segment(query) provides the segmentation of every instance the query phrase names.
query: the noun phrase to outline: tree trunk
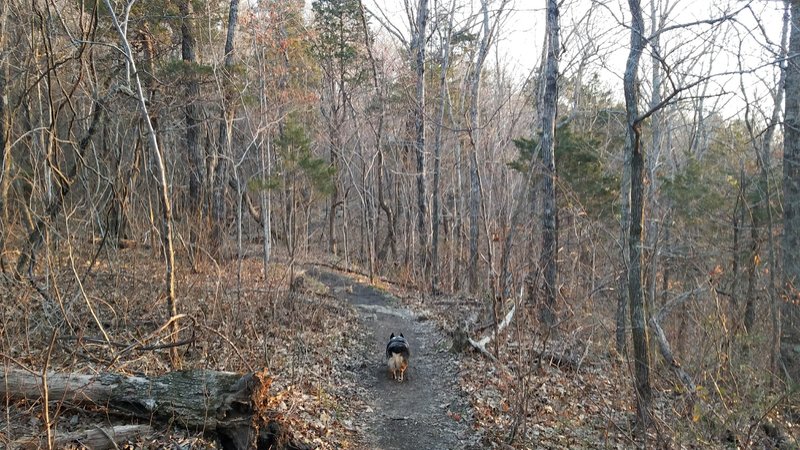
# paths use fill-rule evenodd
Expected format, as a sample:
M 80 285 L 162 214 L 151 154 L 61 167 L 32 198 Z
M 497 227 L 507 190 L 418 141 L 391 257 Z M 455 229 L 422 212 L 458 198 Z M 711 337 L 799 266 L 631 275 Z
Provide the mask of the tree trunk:
M 47 386 L 42 386 L 42 377 L 22 370 L 8 369 L 0 374 L 0 392 L 4 397 L 30 401 L 40 399 L 45 389 L 49 397 L 74 405 L 97 405 L 115 414 L 179 426 L 194 431 L 215 435 L 225 449 L 234 449 L 267 448 L 271 445 L 286 446 L 286 440 L 279 424 L 273 421 L 265 422 L 270 415 L 269 407 L 270 397 L 269 390 L 271 379 L 263 372 L 245 374 L 199 370 L 171 372 L 157 377 L 129 376 L 111 373 L 102 373 L 95 375 L 53 373 L 47 374 Z
M 340 181 L 339 170 L 341 154 L 343 147 L 342 129 L 344 125 L 344 110 L 346 101 L 345 82 L 345 76 L 343 62 L 339 61 L 339 78 L 335 81 L 331 81 L 332 102 L 336 103 L 338 100 L 338 105 L 333 105 L 329 122 L 329 132 L 332 141 L 330 151 L 330 164 L 334 171 L 330 199 L 328 223 L 328 243 L 329 251 L 333 256 L 338 256 L 338 243 L 336 227 L 336 222 L 337 210 L 340 206 Z M 339 100 L 335 99 L 337 91 L 337 85 Z
M 426 32 L 428 16 L 428 0 L 419 0 L 416 21 L 416 31 L 411 50 L 415 53 L 416 89 L 414 115 L 416 170 L 417 198 L 417 227 L 420 238 L 421 254 L 424 257 L 427 250 L 428 234 L 426 227 L 426 217 L 427 213 L 425 179 L 425 78 L 425 58 Z
M 164 158 L 160 148 L 155 130 L 148 111 L 147 102 L 141 81 L 126 34 L 127 24 L 121 25 L 116 18 L 110 0 L 104 0 L 111 15 L 115 28 L 119 35 L 124 53 L 127 58 L 132 72 L 136 90 L 136 94 L 143 120 L 145 123 L 151 149 L 154 155 L 160 190 L 160 197 L 162 217 L 161 229 L 162 247 L 165 264 L 165 275 L 166 281 L 165 292 L 167 300 L 168 314 L 172 317 L 177 317 L 177 300 L 175 290 L 175 266 L 173 242 L 173 224 L 171 202 Z M 176 347 L 172 347 L 170 351 L 171 361 L 174 367 L 181 368 L 181 359 Z M 177 340 L 178 322 L 173 319 L 171 329 L 172 333 L 170 338 L 173 342 Z
M 182 59 L 184 63 L 186 102 L 184 109 L 184 117 L 186 126 L 185 139 L 186 150 L 189 167 L 189 217 L 191 217 L 192 228 L 190 234 L 190 243 L 193 256 L 195 248 L 198 243 L 198 232 L 195 224 L 200 223 L 202 211 L 202 192 L 204 168 L 204 159 L 198 143 L 199 131 L 198 109 L 194 102 L 198 99 L 200 93 L 194 65 L 196 61 L 195 44 L 191 19 L 192 13 L 192 6 L 190 0 L 178 0 L 178 5 L 181 17 L 181 41 Z
M 625 149 L 624 154 L 623 172 L 621 180 L 620 201 L 620 238 L 619 242 L 620 256 L 620 270 L 618 273 L 618 279 L 616 321 L 616 350 L 619 355 L 625 356 L 627 352 L 627 331 L 628 319 L 627 310 L 629 299 L 627 284 L 627 275 L 630 258 L 629 249 L 627 245 L 630 220 L 630 200 L 631 176 L 630 163 L 631 157 L 630 152 Z
M 623 79 L 626 109 L 627 128 L 625 146 L 626 153 L 630 154 L 631 172 L 631 210 L 628 241 L 630 260 L 628 267 L 628 293 L 630 301 L 630 318 L 632 327 L 635 367 L 635 389 L 639 422 L 643 429 L 648 427 L 650 422 L 649 406 L 652 395 L 650 384 L 650 367 L 648 337 L 644 308 L 644 295 L 642 283 L 642 260 L 644 208 L 644 156 L 641 141 L 641 121 L 638 110 L 639 88 L 637 73 L 640 59 L 644 46 L 644 28 L 640 0 L 629 0 L 632 19 L 631 26 L 631 46 Z
M 56 448 L 86 448 L 94 450 L 119 449 L 118 443 L 145 438 L 153 434 L 153 428 L 148 425 L 124 425 L 108 427 L 97 427 L 87 430 L 67 433 L 57 434 L 52 438 L 52 446 Z M 48 443 L 37 437 L 16 439 L 11 443 L 10 448 L 21 450 L 48 448 Z
M 9 74 L 9 54 L 6 42 L 8 7 L 8 1 L 3 1 L 0 5 L 0 220 L 3 225 L 0 229 L 0 271 L 6 272 L 5 249 L 7 235 L 9 231 L 8 196 L 11 174 L 11 147 L 10 143 L 11 121 L 11 116 L 8 110 L 8 91 L 7 82 Z
M 481 13 L 483 17 L 482 30 L 482 37 L 477 57 L 472 69 L 470 90 L 471 94 L 469 134 L 471 144 L 469 169 L 470 177 L 469 214 L 469 247 L 468 284 L 470 292 L 476 292 L 478 287 L 479 229 L 481 195 L 478 164 L 478 154 L 480 147 L 480 121 L 479 110 L 482 73 L 482 68 L 487 55 L 491 38 L 491 33 L 489 22 L 488 0 L 481 0 Z
M 541 107 L 542 115 L 542 136 L 541 141 L 543 160 L 542 201 L 543 206 L 542 217 L 542 245 L 540 257 L 540 267 L 543 272 L 544 290 L 544 301 L 540 310 L 540 319 L 549 327 L 555 324 L 555 306 L 558 287 L 558 243 L 557 210 L 555 186 L 556 169 L 555 164 L 555 122 L 557 103 L 558 59 L 560 54 L 559 11 L 557 0 L 547 0 L 547 53 L 544 76 L 544 90 Z
M 744 212 L 747 208 L 747 203 L 745 194 L 746 190 L 746 178 L 744 167 L 744 161 L 740 161 L 740 170 L 739 185 L 737 195 L 732 214 L 732 227 L 733 229 L 731 258 L 731 270 L 732 278 L 730 288 L 730 296 L 731 310 L 734 324 L 731 338 L 735 338 L 740 320 L 738 316 L 739 290 L 740 280 L 739 273 L 741 269 L 740 264 L 742 249 L 742 228 L 745 222 L 745 216 Z
M 238 0 L 230 0 L 229 12 L 225 51 L 224 69 L 221 82 L 223 94 L 222 105 L 222 119 L 219 128 L 216 165 L 214 175 L 214 182 L 211 211 L 212 225 L 211 247 L 213 255 L 219 256 L 224 239 L 226 216 L 226 193 L 228 166 L 231 155 L 232 124 L 235 108 L 232 102 L 233 95 L 232 76 L 235 34 L 238 18 Z
M 657 210 L 659 189 L 658 168 L 663 145 L 664 131 L 669 132 L 669 127 L 665 125 L 659 106 L 662 100 L 662 84 L 660 36 L 660 31 L 667 14 L 660 16 L 654 0 L 650 3 L 651 21 L 651 31 L 654 35 L 648 40 L 652 49 L 651 58 L 652 72 L 651 76 L 652 88 L 650 106 L 654 111 L 651 117 L 650 129 L 651 133 L 651 149 L 647 162 L 647 189 L 645 202 L 650 212 L 650 217 L 645 231 L 646 247 L 650 252 L 650 265 L 647 271 L 647 275 L 646 316 L 653 314 L 655 310 L 660 254 L 658 234 L 659 227 Z
M 444 33 L 441 53 L 441 73 L 439 82 L 440 86 L 440 101 L 434 126 L 434 165 L 432 195 L 433 193 L 432 216 L 431 268 L 431 292 L 435 295 L 439 290 L 440 271 L 439 256 L 439 235 L 441 208 L 440 182 L 441 178 L 441 155 L 443 122 L 447 105 L 447 72 L 449 68 L 450 48 L 450 42 L 452 34 L 452 25 L 456 2 L 453 0 L 448 18 L 448 23 Z
M 800 258 L 796 258 L 800 250 L 800 59 L 800 0 L 792 0 L 791 5 L 791 29 L 785 79 L 784 155 L 783 160 L 783 205 L 784 205 L 782 246 L 783 256 L 783 305 L 780 311 L 783 317 L 772 321 L 776 332 L 782 328 L 784 333 L 777 335 L 781 338 L 780 351 L 780 359 L 789 378 L 795 382 L 800 381 L 800 341 L 800 306 L 798 286 L 800 282 Z
M 693 397 L 696 392 L 696 386 L 691 376 L 682 368 L 680 364 L 674 356 L 665 333 L 661 327 L 658 319 L 653 314 L 648 322 L 654 331 L 654 332 L 661 354 L 667 365 L 681 382 L 688 393 Z
M 758 253 L 758 230 L 755 216 L 751 214 L 750 235 L 750 251 L 748 255 L 747 279 L 748 281 L 744 315 L 744 325 L 747 332 L 752 334 L 755 321 L 756 281 L 757 283 L 756 272 L 756 260 Z
M 262 232 L 264 241 L 263 246 L 264 281 L 266 285 L 269 285 L 268 268 L 272 250 L 271 201 L 271 196 L 268 189 L 262 188 L 260 195 L 261 219 Z M 267 181 L 271 176 L 272 171 L 271 162 L 271 138 L 267 137 L 266 143 L 261 143 L 260 147 L 260 161 L 263 178 Z

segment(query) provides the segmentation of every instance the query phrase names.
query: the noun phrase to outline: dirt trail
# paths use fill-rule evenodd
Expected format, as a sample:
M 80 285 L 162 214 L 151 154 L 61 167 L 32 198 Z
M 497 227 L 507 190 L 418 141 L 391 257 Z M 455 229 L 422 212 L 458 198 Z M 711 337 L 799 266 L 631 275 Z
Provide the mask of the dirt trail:
M 461 394 L 457 384 L 458 377 L 456 360 L 448 351 L 448 342 L 434 325 L 404 308 L 390 295 L 341 275 L 313 268 L 309 274 L 332 289 L 335 296 L 351 303 L 359 312 L 359 321 L 367 340 L 362 347 L 361 364 L 355 368 L 354 379 L 359 386 L 369 407 L 362 417 L 365 433 L 361 443 L 365 449 L 385 450 L 406 449 L 429 449 L 434 450 L 476 448 L 475 438 L 467 422 L 471 419 L 468 404 Z M 409 368 L 406 372 L 406 380 L 401 383 L 392 380 L 387 373 L 385 358 L 385 347 L 391 332 L 402 333 L 408 339 L 412 352 Z

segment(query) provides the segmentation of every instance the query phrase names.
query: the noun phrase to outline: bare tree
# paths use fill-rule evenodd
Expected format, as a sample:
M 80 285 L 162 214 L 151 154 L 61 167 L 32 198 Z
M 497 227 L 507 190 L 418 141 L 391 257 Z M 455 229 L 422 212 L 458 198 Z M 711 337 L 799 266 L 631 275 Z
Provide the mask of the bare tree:
M 440 268 L 439 261 L 439 241 L 441 213 L 441 194 L 440 189 L 441 169 L 442 133 L 444 126 L 445 111 L 447 106 L 447 76 L 450 60 L 450 46 L 453 29 L 453 17 L 455 13 L 456 0 L 453 0 L 449 11 L 447 24 L 444 30 L 439 29 L 441 36 L 441 61 L 439 86 L 440 90 L 439 104 L 434 125 L 434 162 L 432 196 L 432 230 L 431 253 L 431 292 L 435 294 L 439 291 Z
M 428 0 L 419 0 L 415 25 L 415 31 L 411 46 L 414 59 L 414 66 L 416 74 L 416 82 L 414 112 L 415 150 L 417 178 L 417 225 L 421 247 L 424 253 L 428 241 L 427 237 L 426 220 L 427 213 L 425 179 L 426 170 L 425 163 L 425 53 L 427 37 L 426 33 L 428 18 Z
M 767 251 L 768 255 L 769 278 L 767 282 L 767 291 L 769 298 L 769 309 L 773 328 L 771 337 L 770 352 L 771 370 L 775 374 L 780 357 L 780 308 L 776 274 L 776 245 L 774 235 L 774 226 L 773 209 L 769 200 L 774 193 L 775 181 L 770 173 L 772 169 L 772 152 L 774 136 L 779 124 L 781 108 L 785 91 L 787 44 L 789 36 L 789 0 L 784 0 L 785 11 L 780 43 L 776 56 L 778 63 L 778 73 L 776 82 L 772 92 L 772 111 L 766 119 L 764 130 L 757 130 L 753 112 L 758 110 L 756 103 L 749 97 L 744 80 L 745 68 L 743 57 L 739 54 L 740 87 L 745 102 L 744 121 L 751 144 L 755 153 L 761 184 L 765 190 L 764 194 L 767 200 L 765 204 L 768 247 Z M 743 322 L 746 331 L 753 332 L 755 321 L 755 278 L 758 242 L 758 218 L 742 193 L 741 203 L 741 223 L 744 223 L 745 210 L 751 217 L 751 248 L 748 260 L 748 283 Z
M 555 123 L 557 102 L 558 64 L 560 53 L 560 35 L 559 8 L 557 0 L 547 0 L 547 53 L 544 74 L 544 89 L 541 106 L 542 116 L 542 136 L 541 141 L 543 161 L 542 200 L 543 204 L 542 219 L 542 245 L 540 257 L 540 267 L 544 275 L 544 301 L 540 314 L 542 321 L 550 327 L 555 323 L 555 305 L 558 286 L 558 216 L 555 187 L 556 172 L 555 161 Z
M 122 21 L 118 20 L 110 0 L 105 0 L 105 4 L 109 11 L 115 29 L 119 35 L 122 51 L 129 65 L 134 82 L 135 92 L 146 128 L 150 146 L 155 158 L 158 179 L 160 187 L 160 194 L 162 218 L 162 248 L 165 261 L 166 293 L 168 312 L 173 319 L 177 316 L 177 300 L 175 290 L 175 262 L 173 244 L 173 221 L 166 167 L 156 134 L 148 111 L 147 100 L 126 33 L 129 14 L 134 1 L 130 1 L 125 8 Z M 176 347 L 170 347 L 170 354 L 173 366 L 179 368 L 181 364 L 181 359 Z M 171 320 L 172 341 L 177 341 L 178 325 L 176 320 Z
M 642 146 L 642 122 L 644 117 L 640 116 L 638 107 L 639 95 L 638 71 L 640 58 L 643 52 L 645 43 L 643 18 L 640 0 L 628 0 L 631 16 L 631 44 L 623 80 L 624 86 L 627 126 L 625 146 L 625 153 L 630 155 L 631 184 L 630 189 L 630 219 L 627 244 L 630 257 L 627 275 L 630 304 L 630 316 L 633 338 L 635 369 L 635 390 L 637 401 L 637 413 L 641 426 L 645 428 L 650 424 L 649 406 L 652 396 L 650 384 L 650 365 L 648 345 L 647 327 L 644 310 L 644 295 L 642 283 L 642 264 L 644 196 L 644 156 Z
M 489 7 L 489 0 L 481 0 L 480 14 L 482 18 L 480 34 L 481 38 L 475 59 L 469 73 L 468 87 L 470 95 L 469 112 L 469 122 L 468 126 L 470 147 L 469 160 L 469 246 L 468 275 L 468 287 L 471 292 L 475 292 L 478 288 L 479 231 L 481 206 L 482 202 L 481 184 L 478 160 L 478 155 L 482 142 L 481 137 L 480 104 L 481 84 L 483 67 L 499 23 L 499 17 L 502 13 L 506 3 L 504 0 L 494 11 L 498 19 L 492 24 L 490 20 Z
M 11 144 L 10 140 L 11 116 L 7 106 L 8 93 L 7 82 L 9 74 L 9 58 L 6 39 L 8 8 L 9 1 L 4 1 L 0 6 L 0 220 L 4 226 L 0 230 L 0 271 L 6 271 L 6 263 L 4 259 L 6 242 L 6 235 L 8 231 L 9 220 L 8 209 L 8 195 L 10 183 L 11 155 Z
M 800 307 L 798 283 L 800 283 L 800 259 L 796 258 L 800 250 L 800 59 L 800 1 L 792 0 L 789 45 L 785 79 L 785 98 L 783 180 L 783 206 L 784 204 L 782 245 L 783 257 L 783 293 L 784 297 L 782 315 L 774 324 L 776 335 L 783 339 L 780 346 L 781 362 L 786 375 L 795 382 L 800 380 L 800 354 L 796 351 L 800 343 Z
M 239 4 L 238 0 L 230 0 L 227 31 L 224 52 L 224 69 L 222 73 L 222 120 L 219 127 L 216 164 L 214 171 L 213 189 L 211 209 L 212 229 L 211 244 L 213 253 L 218 257 L 224 240 L 226 216 L 226 188 L 228 184 L 228 167 L 231 157 L 231 139 L 233 120 L 235 113 L 235 108 L 232 102 L 234 92 L 231 79 L 234 60 L 234 46 L 236 29 L 238 18 Z

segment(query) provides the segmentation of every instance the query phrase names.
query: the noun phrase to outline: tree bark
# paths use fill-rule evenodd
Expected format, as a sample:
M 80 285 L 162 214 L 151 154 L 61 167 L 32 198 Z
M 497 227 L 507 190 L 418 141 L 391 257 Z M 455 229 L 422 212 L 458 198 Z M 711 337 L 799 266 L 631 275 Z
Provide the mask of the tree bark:
M 783 162 L 783 203 L 784 207 L 783 224 L 783 306 L 778 312 L 784 317 L 772 321 L 777 332 L 783 328 L 783 333 L 776 334 L 781 338 L 780 351 L 780 359 L 789 378 L 796 382 L 800 380 L 800 307 L 798 291 L 800 280 L 800 259 L 796 257 L 800 251 L 800 59 L 800 0 L 792 0 L 791 5 L 791 29 L 785 79 L 784 151 Z
M 110 0 L 105 0 L 105 4 L 109 11 L 115 28 L 120 38 L 123 50 L 133 75 L 138 103 L 147 132 L 151 149 L 153 151 L 160 191 L 160 196 L 162 219 L 161 228 L 162 249 L 165 262 L 165 287 L 169 317 L 177 317 L 177 300 L 175 290 L 175 266 L 173 242 L 173 224 L 171 202 L 165 162 L 160 148 L 155 130 L 148 111 L 147 102 L 141 81 L 126 34 L 127 24 L 123 26 L 118 22 Z M 181 358 L 176 347 L 172 347 L 170 351 L 171 361 L 174 367 L 181 368 Z M 172 321 L 170 338 L 173 342 L 177 340 L 178 326 L 177 321 Z
M 426 226 L 427 211 L 425 179 L 426 168 L 425 163 L 425 58 L 426 34 L 428 15 L 428 0 L 419 0 L 416 21 L 416 32 L 412 46 L 412 50 L 415 55 L 416 89 L 414 114 L 416 170 L 417 198 L 417 227 L 420 238 L 421 252 L 423 257 L 427 249 L 428 233 Z
M 640 424 L 644 428 L 648 427 L 650 422 L 649 406 L 652 396 L 650 384 L 650 366 L 647 324 L 645 320 L 644 299 L 642 280 L 644 201 L 644 156 L 641 141 L 641 119 L 638 112 L 639 86 L 637 74 L 640 60 L 644 47 L 644 27 L 640 0 L 628 0 L 632 17 L 631 28 L 631 46 L 623 79 L 626 110 L 627 128 L 625 146 L 625 152 L 630 154 L 631 170 L 631 211 L 627 245 L 630 257 L 628 268 L 628 292 L 630 303 L 630 318 L 632 327 L 635 367 L 635 390 L 637 401 L 637 412 Z
M 555 123 L 557 104 L 558 61 L 560 53 L 559 8 L 557 0 L 547 0 L 547 19 L 546 24 L 548 45 L 544 76 L 544 90 L 541 107 L 542 113 L 542 136 L 541 141 L 543 161 L 542 200 L 543 205 L 542 218 L 542 245 L 539 264 L 544 276 L 544 300 L 540 310 L 540 319 L 549 327 L 556 323 L 555 306 L 558 287 L 558 243 L 557 210 L 555 186 L 556 171 L 555 160 Z
M 55 436 L 52 443 L 55 448 L 86 448 L 94 450 L 119 449 L 118 444 L 130 440 L 140 439 L 153 433 L 153 428 L 148 425 L 124 425 L 109 427 L 98 427 L 88 430 L 60 434 Z M 11 443 L 11 448 L 23 450 L 47 448 L 47 443 L 36 437 L 18 439 Z
M 471 146 L 469 160 L 470 185 L 469 204 L 469 247 L 468 284 L 470 292 L 476 292 L 478 287 L 478 265 L 479 249 L 478 245 L 479 235 L 479 221 L 481 196 L 478 163 L 478 154 L 480 147 L 480 119 L 479 112 L 482 72 L 482 68 L 487 55 L 491 38 L 491 32 L 489 22 L 488 0 L 481 0 L 481 13 L 483 17 L 482 26 L 482 36 L 477 56 L 470 75 L 471 81 L 470 90 L 471 96 L 469 134 Z
M 269 388 L 271 381 L 265 372 L 242 374 L 201 370 L 171 372 L 157 377 L 129 376 L 111 373 L 92 375 L 56 373 L 47 374 L 47 385 L 43 387 L 40 375 L 16 369 L 8 369 L 0 374 L 0 394 L 12 399 L 31 400 L 40 399 L 46 390 L 50 399 L 77 405 L 93 405 L 107 409 L 114 414 L 180 426 L 187 429 L 216 435 L 225 449 L 249 449 L 261 444 L 274 445 L 285 441 L 278 423 L 269 421 Z
M 434 162 L 432 196 L 432 231 L 431 254 L 431 292 L 435 295 L 439 290 L 440 271 L 439 258 L 439 235 L 441 208 L 440 182 L 441 178 L 441 155 L 443 122 L 447 105 L 447 72 L 449 67 L 450 47 L 453 25 L 453 18 L 456 2 L 452 0 L 447 27 L 444 33 L 441 53 L 441 73 L 439 82 L 440 86 L 440 101 L 434 126 Z
M 230 0 L 228 23 L 225 48 L 224 70 L 222 74 L 222 118 L 219 128 L 216 164 L 214 175 L 214 183 L 211 208 L 212 224 L 212 233 L 211 240 L 212 254 L 219 256 L 224 237 L 226 217 L 226 192 L 228 167 L 231 154 L 232 125 L 235 109 L 232 103 L 233 94 L 231 81 L 233 64 L 235 35 L 238 18 L 238 0 Z
M 181 48 L 184 65 L 186 104 L 184 108 L 184 118 L 186 127 L 185 136 L 186 153 L 189 165 L 189 212 L 193 222 L 199 222 L 202 212 L 202 197 L 203 175 L 205 174 L 204 159 L 199 146 L 199 124 L 197 108 L 194 102 L 199 98 L 199 85 L 195 72 L 196 55 L 195 50 L 195 42 L 191 18 L 192 14 L 192 6 L 190 0 L 178 0 L 178 5 L 181 17 Z M 190 235 L 190 243 L 193 251 L 198 242 L 198 233 L 193 225 Z

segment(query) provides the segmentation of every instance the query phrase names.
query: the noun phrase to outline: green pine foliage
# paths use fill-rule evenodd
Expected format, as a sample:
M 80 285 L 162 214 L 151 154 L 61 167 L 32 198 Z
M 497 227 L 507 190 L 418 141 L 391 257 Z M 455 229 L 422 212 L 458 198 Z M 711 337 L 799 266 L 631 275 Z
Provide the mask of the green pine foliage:
M 331 77 L 350 83 L 357 83 L 365 80 L 368 73 L 366 69 L 368 65 L 357 62 L 365 55 L 363 29 L 361 17 L 360 4 L 358 0 L 316 0 L 311 3 L 314 16 L 314 28 L 317 34 L 310 49 L 312 56 L 318 60 Z
M 316 192 L 327 196 L 333 188 L 333 178 L 336 170 L 326 160 L 316 157 L 311 150 L 311 141 L 304 127 L 299 122 L 290 119 L 285 123 L 283 133 L 274 141 L 283 162 L 284 175 L 293 178 L 299 177 Z
M 725 183 L 729 183 L 734 180 L 708 170 L 704 163 L 694 157 L 690 158 L 673 178 L 664 180 L 661 190 L 663 198 L 667 200 L 674 214 L 690 222 L 707 220 L 709 214 L 715 212 L 721 205 L 728 205 L 723 202 L 724 198 L 722 194 L 723 189 L 718 189 Z
M 570 127 L 561 127 L 556 132 L 555 154 L 557 177 L 557 185 L 563 194 L 558 196 L 559 208 L 583 208 L 587 214 L 596 218 L 610 217 L 614 210 L 614 203 L 618 195 L 620 183 L 618 176 L 613 175 L 605 166 L 597 150 L 601 145 L 600 140 L 591 134 L 573 131 Z M 533 155 L 540 152 L 533 152 L 539 144 L 537 139 L 517 138 L 514 143 L 519 153 L 516 159 L 508 163 L 509 168 L 526 174 L 530 169 Z
M 709 217 L 726 217 L 730 212 L 740 189 L 744 190 L 748 213 L 758 223 L 763 223 L 767 216 L 766 205 L 771 204 L 773 209 L 779 201 L 780 187 L 775 185 L 768 189 L 757 165 L 752 162 L 753 145 L 743 123 L 734 122 L 713 127 L 710 131 L 711 138 L 707 150 L 685 153 L 677 170 L 672 177 L 665 177 L 661 187 L 662 198 L 667 201 L 677 219 L 681 219 L 686 224 L 696 224 L 707 223 Z M 779 174 L 773 173 L 777 167 L 770 167 L 770 180 L 780 180 Z M 771 198 L 766 198 L 769 190 Z
M 302 186 L 314 193 L 322 195 L 329 195 L 333 187 L 334 176 L 336 171 L 326 160 L 317 157 L 312 151 L 311 140 L 302 124 L 294 118 L 288 118 L 284 124 L 283 131 L 273 142 L 278 155 L 279 165 L 277 173 L 267 179 L 258 179 L 250 181 L 249 186 L 251 191 L 270 190 L 276 190 L 287 184 Z

